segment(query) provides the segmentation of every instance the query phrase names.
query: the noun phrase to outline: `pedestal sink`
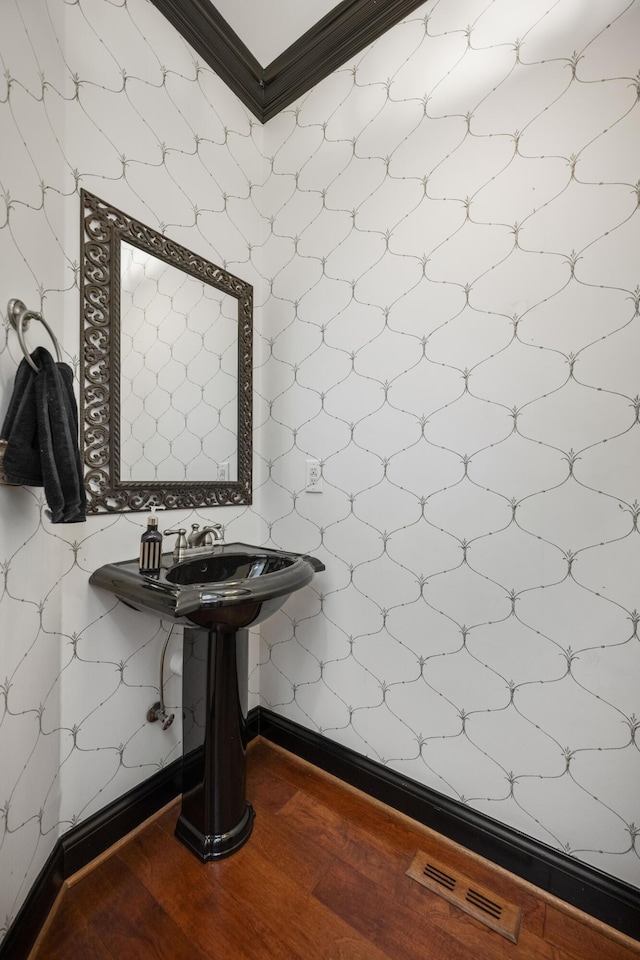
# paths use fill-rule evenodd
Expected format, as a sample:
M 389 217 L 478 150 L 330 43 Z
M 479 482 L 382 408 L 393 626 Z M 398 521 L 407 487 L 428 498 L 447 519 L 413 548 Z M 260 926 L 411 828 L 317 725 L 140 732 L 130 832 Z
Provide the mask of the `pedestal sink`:
M 235 543 L 189 550 L 185 559 L 175 563 L 171 554 L 163 555 L 161 573 L 156 577 L 139 574 L 137 559 L 103 565 L 90 576 L 90 584 L 106 589 L 129 606 L 184 625 L 183 682 L 183 709 L 184 717 L 182 810 L 176 826 L 176 836 L 203 861 L 220 859 L 233 853 L 247 841 L 253 828 L 254 810 L 246 798 L 247 628 L 274 613 L 292 593 L 310 583 L 315 573 L 324 570 L 324 563 L 307 555 Z

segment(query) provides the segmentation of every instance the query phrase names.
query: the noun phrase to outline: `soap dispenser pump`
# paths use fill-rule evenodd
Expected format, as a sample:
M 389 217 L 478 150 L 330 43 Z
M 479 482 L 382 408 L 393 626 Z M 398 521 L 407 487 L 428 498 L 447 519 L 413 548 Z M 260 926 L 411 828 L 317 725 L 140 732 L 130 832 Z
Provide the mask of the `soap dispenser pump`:
M 147 530 L 141 535 L 139 562 L 139 573 L 147 575 L 158 575 L 161 567 L 162 539 L 162 535 L 158 528 L 158 519 L 153 511 L 147 520 Z

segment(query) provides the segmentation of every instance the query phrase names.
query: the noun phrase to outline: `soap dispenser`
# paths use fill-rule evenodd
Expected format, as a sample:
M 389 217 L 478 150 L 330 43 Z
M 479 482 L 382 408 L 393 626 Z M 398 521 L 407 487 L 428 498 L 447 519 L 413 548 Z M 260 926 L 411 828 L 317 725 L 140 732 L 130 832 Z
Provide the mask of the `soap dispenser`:
M 157 576 L 160 572 L 161 564 L 162 542 L 162 535 L 158 528 L 158 519 L 153 511 L 147 520 L 147 530 L 141 535 L 139 562 L 139 571 L 141 574 Z

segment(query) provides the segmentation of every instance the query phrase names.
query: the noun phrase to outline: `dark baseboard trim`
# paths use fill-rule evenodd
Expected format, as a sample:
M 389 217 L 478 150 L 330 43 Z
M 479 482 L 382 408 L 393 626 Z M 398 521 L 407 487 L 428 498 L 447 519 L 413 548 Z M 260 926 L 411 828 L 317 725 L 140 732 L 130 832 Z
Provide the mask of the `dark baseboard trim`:
M 434 791 L 268 710 L 260 709 L 260 736 L 280 746 L 472 851 L 623 933 L 637 940 L 640 929 L 640 890 L 523 835 L 460 803 Z
M 151 0 L 157 8 L 204 60 L 262 123 L 273 117 L 417 8 L 423 0 L 343 0 L 266 68 L 262 66 L 209 0 Z
M 87 820 L 65 833 L 59 841 L 63 851 L 64 879 L 70 877 L 172 801 L 182 792 L 182 760 L 178 759 L 159 771 Z
M 260 721 L 262 710 L 259 706 L 251 709 L 248 713 L 246 725 L 246 736 L 248 743 L 260 735 Z
M 64 859 L 60 841 L 58 841 L 17 915 L 0 945 L 0 960 L 26 960 L 40 932 L 46 921 L 65 880 L 64 871 Z
M 48 860 L 0 945 L 0 960 L 26 960 L 66 880 L 177 797 L 181 793 L 182 773 L 182 759 L 165 767 L 76 827 L 72 828 L 58 840 Z
M 640 890 L 543 845 L 465 806 L 264 708 L 254 708 L 247 717 L 247 736 L 250 741 L 259 735 L 482 856 L 634 939 L 640 929 Z M 0 946 L 0 960 L 26 960 L 65 881 L 177 797 L 182 789 L 182 760 L 176 760 L 60 838 Z

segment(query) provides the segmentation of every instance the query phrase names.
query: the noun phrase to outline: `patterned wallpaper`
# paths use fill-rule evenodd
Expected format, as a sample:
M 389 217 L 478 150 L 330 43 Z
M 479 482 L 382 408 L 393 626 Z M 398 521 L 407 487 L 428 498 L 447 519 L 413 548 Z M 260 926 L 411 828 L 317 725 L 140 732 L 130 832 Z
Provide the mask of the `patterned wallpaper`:
M 0 308 L 4 320 L 8 298 L 19 297 L 31 308 L 40 310 L 58 335 L 66 361 L 79 370 L 80 186 L 87 189 L 206 258 L 223 265 L 256 286 L 262 281 L 249 255 L 261 222 L 247 184 L 264 180 L 260 129 L 221 81 L 195 57 L 170 26 L 146 0 L 85 0 L 70 5 L 63 0 L 10 1 L 2 4 L 0 107 L 0 190 Z M 146 722 L 146 712 L 158 699 L 160 655 L 168 632 L 158 621 L 113 602 L 112 596 L 88 586 L 89 573 L 106 561 L 137 556 L 146 515 L 94 516 L 82 524 L 52 526 L 45 517 L 41 488 L 0 488 L 0 561 L 3 575 L 0 610 L 0 935 L 8 927 L 46 860 L 58 836 L 181 755 L 180 682 L 174 675 L 167 683 L 165 700 L 177 719 L 168 732 Z M 220 521 L 229 540 L 259 541 L 264 527 L 255 509 L 226 508 L 159 515 L 161 528 Z M 0 416 L 4 416 L 21 354 L 16 333 L 5 324 L 0 353 Z M 32 323 L 26 337 L 29 345 L 51 345 L 45 332 Z M 179 629 L 170 638 L 167 661 L 181 645 Z M 252 677 L 253 703 L 257 698 L 257 677 Z
M 640 886 L 639 620 L 640 334 L 639 299 L 640 3 L 466 1 L 428 3 L 266 127 L 264 150 L 271 170 L 263 189 L 270 201 L 263 270 L 272 291 L 262 314 L 270 352 L 262 368 L 259 504 L 275 543 L 302 542 L 327 563 L 315 603 L 303 595 L 263 625 L 260 670 L 261 700 L 276 711 L 578 859 Z M 323 495 L 302 491 L 306 457 L 323 461 Z
M 14 295 L 39 308 L 59 332 L 66 359 L 77 368 L 79 185 L 254 283 L 256 295 L 254 504 L 247 508 L 171 514 L 168 523 L 222 519 L 228 538 L 268 543 L 318 554 L 328 569 L 262 626 L 250 680 L 252 699 L 539 840 L 639 887 L 637 834 L 640 829 L 638 531 L 640 279 L 638 275 L 638 0 L 509 3 L 505 0 L 432 0 L 262 129 L 145 0 L 38 0 L 29 6 L 10 0 L 3 9 L 0 122 L 5 148 L 0 157 L 0 309 Z M 180 725 L 164 733 L 144 719 L 156 696 L 164 627 L 87 587 L 88 572 L 105 560 L 135 555 L 144 515 L 93 517 L 80 527 L 50 527 L 38 488 L 0 488 L 3 588 L 0 598 L 0 930 L 10 923 L 59 835 L 180 754 Z M 20 355 L 15 333 L 7 328 L 0 353 L 0 394 L 4 411 Z M 322 461 L 323 493 L 304 492 L 305 460 Z M 176 678 L 166 685 L 169 706 L 180 706 Z

